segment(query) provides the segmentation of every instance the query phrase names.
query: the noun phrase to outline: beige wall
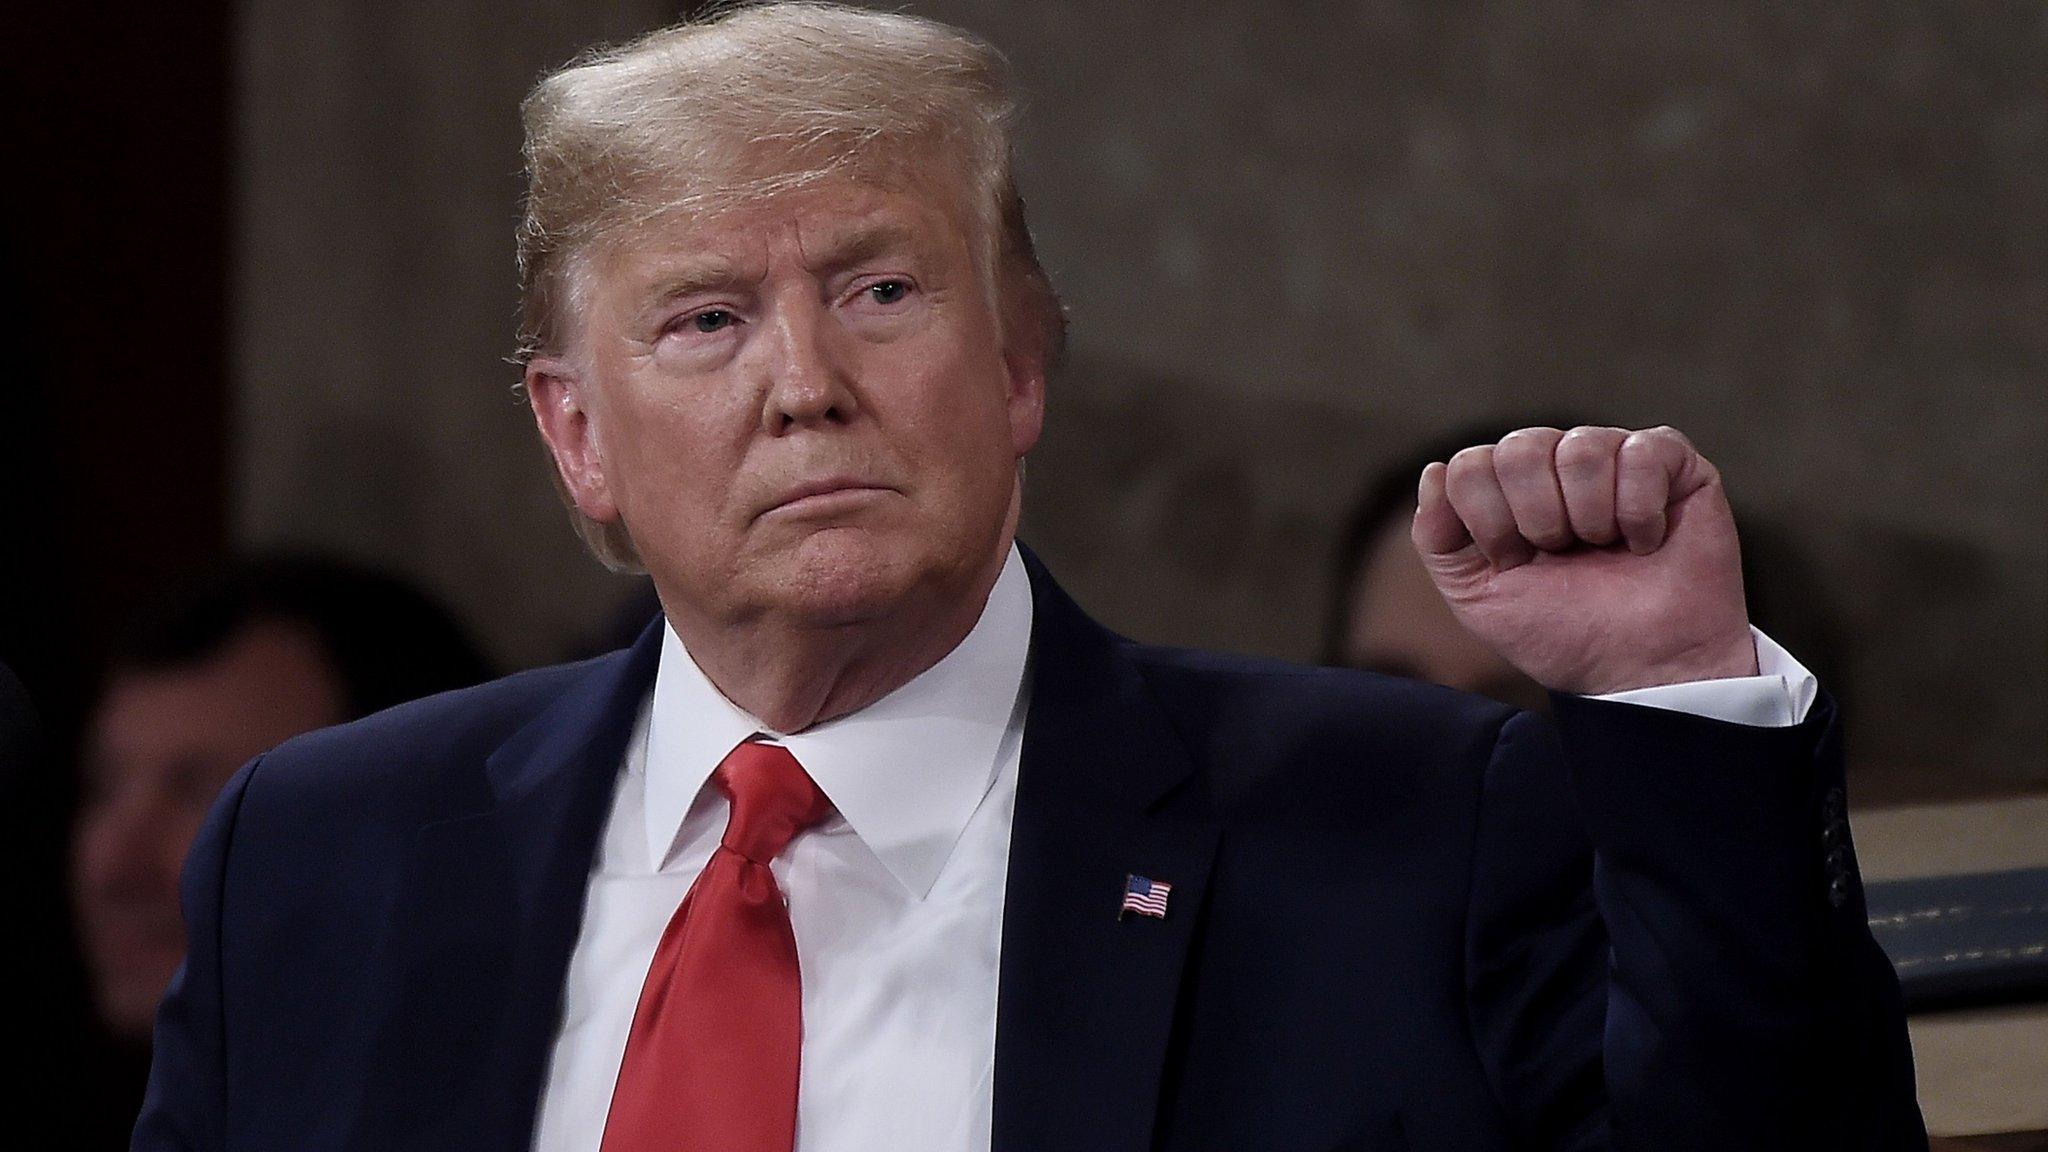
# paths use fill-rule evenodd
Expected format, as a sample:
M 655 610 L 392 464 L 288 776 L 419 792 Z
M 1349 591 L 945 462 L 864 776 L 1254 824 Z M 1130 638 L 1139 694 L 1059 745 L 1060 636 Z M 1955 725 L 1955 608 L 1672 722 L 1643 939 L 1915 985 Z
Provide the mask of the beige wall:
M 1416 437 L 1477 419 L 1564 409 L 1619 423 L 1677 423 L 1723 465 L 1739 509 L 1800 549 L 1858 646 L 1845 680 L 1865 776 L 1934 791 L 2048 777 L 2048 215 L 2048 102 L 2038 65 L 2048 30 L 2036 5 L 1845 6 L 1801 16 L 1776 3 L 1579 5 L 954 2 L 913 6 L 984 32 L 1012 54 L 1033 96 L 1022 169 L 1043 252 L 1074 313 L 1075 370 L 1056 388 L 1049 439 L 1032 466 L 1028 533 L 1087 606 L 1143 637 L 1306 657 L 1316 650 L 1328 538 L 1362 479 Z M 458 601 L 508 661 L 544 660 L 594 627 L 624 587 L 578 555 L 509 386 L 517 99 L 532 77 L 582 44 L 659 21 L 661 5 L 250 3 L 242 20 L 237 323 L 239 527 L 243 540 L 326 545 L 413 571 Z

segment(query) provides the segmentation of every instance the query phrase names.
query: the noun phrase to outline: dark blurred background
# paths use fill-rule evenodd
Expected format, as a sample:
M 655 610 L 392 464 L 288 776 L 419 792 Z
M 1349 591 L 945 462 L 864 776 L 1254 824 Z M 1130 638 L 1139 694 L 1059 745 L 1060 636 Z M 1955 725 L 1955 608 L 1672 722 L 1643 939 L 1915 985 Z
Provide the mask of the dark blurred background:
M 1020 167 L 1042 253 L 1073 313 L 1074 364 L 1054 388 L 1047 440 L 1031 462 L 1026 535 L 1095 614 L 1141 637 L 1312 659 L 1322 652 L 1335 544 L 1351 503 L 1378 470 L 1452 428 L 1554 412 L 1685 429 L 1722 467 L 1784 633 L 1829 638 L 1813 661 L 1848 702 L 1854 798 L 1862 805 L 2039 794 L 2048 786 L 2048 10 L 2036 3 L 1520 2 L 1081 3 L 951 0 L 907 7 L 983 32 L 1013 56 L 1031 97 Z M 584 557 L 551 490 L 511 364 L 519 97 L 537 76 L 584 46 L 667 23 L 687 7 L 670 3 L 203 0 L 178 6 L 31 5 L 11 80 L 16 156 L 5 253 L 17 321 L 3 452 L 8 541 L 0 577 L 0 651 L 39 705 L 51 769 L 18 782 L 23 853 L 55 852 L 74 792 L 67 766 L 114 630 L 156 586 L 232 552 L 319 550 L 408 576 L 456 607 L 501 668 L 551 661 L 589 648 L 637 589 Z

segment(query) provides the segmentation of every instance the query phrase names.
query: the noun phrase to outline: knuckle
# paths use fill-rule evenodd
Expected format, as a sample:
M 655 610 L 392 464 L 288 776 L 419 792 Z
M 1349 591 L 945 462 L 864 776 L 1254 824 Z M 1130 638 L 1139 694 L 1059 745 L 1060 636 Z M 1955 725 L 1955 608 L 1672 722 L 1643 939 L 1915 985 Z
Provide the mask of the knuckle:
M 1612 458 L 1613 451 L 1612 444 L 1592 436 L 1569 434 L 1559 442 L 1554 453 L 1559 468 L 1581 473 L 1597 470 Z
M 1528 426 L 1511 431 L 1502 438 L 1498 445 L 1503 447 L 1513 444 L 1532 444 L 1541 445 L 1555 440 L 1564 434 L 1559 430 L 1548 426 Z
M 1491 473 L 1493 468 L 1493 447 L 1489 445 L 1464 448 L 1452 456 L 1447 465 L 1447 472 L 1452 481 L 1461 481 L 1482 473 Z
M 1641 445 L 1641 450 L 1656 452 L 1677 448 L 1689 447 L 1689 441 L 1675 428 L 1666 423 L 1632 433 L 1629 438 L 1629 442 Z
M 1575 450 L 1599 452 L 1610 452 L 1629 435 L 1626 430 L 1608 426 L 1579 425 L 1564 433 L 1561 438 L 1561 445 L 1571 445 Z
M 1621 466 L 1628 468 L 1651 466 L 1655 464 L 1663 445 L 1658 439 L 1641 432 L 1631 434 L 1620 443 L 1617 451 Z
M 1522 429 L 1508 434 L 1495 446 L 1494 459 L 1497 467 L 1505 463 L 1519 467 L 1529 466 L 1548 459 L 1551 455 L 1553 445 L 1560 434 L 1551 429 Z

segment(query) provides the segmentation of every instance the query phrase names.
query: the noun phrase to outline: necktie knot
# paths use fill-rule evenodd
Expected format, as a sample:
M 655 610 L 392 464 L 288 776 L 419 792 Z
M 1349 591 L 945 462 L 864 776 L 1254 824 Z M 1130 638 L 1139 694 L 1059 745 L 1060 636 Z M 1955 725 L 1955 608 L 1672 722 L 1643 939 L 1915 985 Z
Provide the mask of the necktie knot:
M 800 831 L 826 816 L 831 805 L 787 749 L 750 740 L 737 746 L 714 771 L 713 780 L 732 806 L 721 850 L 713 853 L 672 917 L 655 950 L 629 1032 L 600 1146 L 604 1152 L 791 1152 L 795 1144 L 802 1031 L 801 969 L 792 926 L 782 893 L 768 865 Z
M 721 844 L 753 862 L 765 865 L 780 855 L 798 833 L 819 822 L 831 811 L 828 800 L 789 751 L 781 746 L 749 740 L 736 746 L 713 772 L 713 782 L 730 801 L 731 812 Z

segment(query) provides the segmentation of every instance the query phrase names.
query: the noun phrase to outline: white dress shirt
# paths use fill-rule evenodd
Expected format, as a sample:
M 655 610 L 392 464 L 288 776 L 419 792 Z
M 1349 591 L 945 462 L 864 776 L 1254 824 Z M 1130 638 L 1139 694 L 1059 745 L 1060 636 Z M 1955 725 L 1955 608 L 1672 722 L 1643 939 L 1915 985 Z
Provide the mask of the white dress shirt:
M 1817 678 L 1804 666 L 1760 630 L 1750 629 L 1756 647 L 1759 671 L 1755 676 L 1687 682 L 1605 694 L 1593 698 L 1682 711 L 1732 723 L 1761 727 L 1789 727 L 1803 722 L 1818 694 Z
M 640 991 L 660 934 L 722 836 L 730 806 L 708 777 L 734 744 L 765 731 L 789 749 L 832 803 L 836 813 L 796 838 L 771 867 L 786 896 L 799 957 L 803 1019 L 796 1147 L 802 1152 L 961 1151 L 989 1148 L 1001 914 L 1023 721 L 1023 683 L 1033 604 L 1020 556 L 1013 548 L 976 626 L 952 652 L 914 680 L 857 713 L 793 734 L 777 735 L 721 695 L 668 630 L 650 704 L 629 749 L 588 885 L 585 915 L 567 973 L 564 1012 L 540 1105 L 535 1146 L 541 1152 L 595 1152 Z
M 760 732 L 787 746 L 832 803 L 835 814 L 797 837 L 771 867 L 787 898 L 799 959 L 803 1011 L 796 1152 L 986 1152 L 990 1144 L 998 964 L 1008 848 L 1026 706 L 1024 680 L 1033 611 L 1028 579 L 1014 546 L 976 626 L 950 654 L 908 684 L 858 712 L 795 734 L 776 734 L 728 700 L 705 677 L 671 629 L 665 634 L 654 689 L 631 738 L 587 888 L 585 914 L 567 972 L 563 1014 L 540 1103 L 534 1147 L 540 1152 L 596 1152 L 644 976 L 663 930 L 722 836 L 729 805 L 708 778 L 737 743 Z M 1636 690 L 1607 698 L 1753 724 L 1796 724 L 1816 691 L 1810 673 L 1757 632 L 1761 676 Z

